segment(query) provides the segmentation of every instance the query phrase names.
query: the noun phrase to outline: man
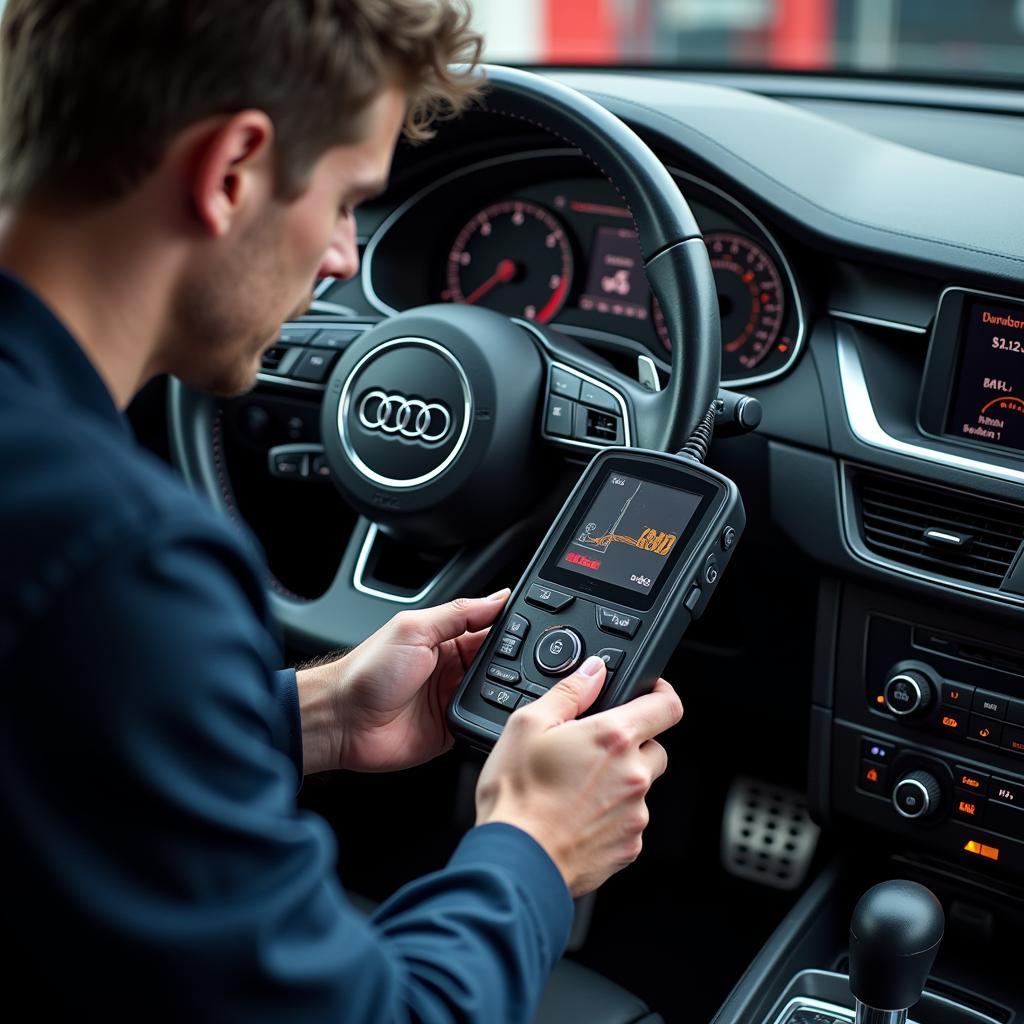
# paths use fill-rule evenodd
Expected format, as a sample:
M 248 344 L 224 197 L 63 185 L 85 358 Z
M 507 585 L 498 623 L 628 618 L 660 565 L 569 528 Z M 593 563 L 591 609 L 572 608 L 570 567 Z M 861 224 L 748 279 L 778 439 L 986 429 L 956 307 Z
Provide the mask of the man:
M 682 707 L 666 683 L 628 706 L 577 721 L 600 691 L 605 668 L 596 658 L 513 719 L 483 770 L 477 793 L 477 821 L 444 870 L 400 890 L 369 922 L 352 909 L 334 880 L 332 842 L 325 824 L 295 809 L 300 775 L 336 767 L 375 772 L 418 764 L 448 749 L 444 706 L 508 593 L 402 614 L 342 660 L 300 673 L 273 671 L 279 655 L 261 581 L 247 546 L 164 466 L 132 444 L 119 413 L 147 380 L 164 372 L 221 395 L 245 391 L 283 320 L 306 305 L 314 277 L 356 273 L 353 207 L 384 187 L 399 130 L 422 137 L 436 114 L 458 112 L 476 87 L 474 75 L 448 70 L 453 61 L 475 60 L 480 46 L 457 0 L 10 0 L 1 28 L 0 185 L 5 211 L 0 242 L 0 664 L 8 693 L 2 741 L 9 936 L 20 948 L 15 985 L 34 983 L 32 1005 L 179 1020 L 527 1021 L 567 937 L 572 901 L 637 857 L 646 820 L 645 794 L 667 761 L 654 736 L 678 721 Z

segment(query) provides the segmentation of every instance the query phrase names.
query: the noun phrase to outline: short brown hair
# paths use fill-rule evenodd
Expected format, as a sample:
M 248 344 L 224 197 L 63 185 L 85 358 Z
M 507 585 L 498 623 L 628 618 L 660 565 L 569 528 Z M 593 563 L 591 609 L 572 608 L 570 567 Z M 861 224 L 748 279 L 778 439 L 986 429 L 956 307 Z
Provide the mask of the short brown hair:
M 359 139 L 363 130 L 360 116 L 388 83 L 404 86 L 409 97 L 405 134 L 415 140 L 429 137 L 433 120 L 460 112 L 477 88 L 470 67 L 479 60 L 482 39 L 470 29 L 468 0 L 9 0 L 0 29 L 0 204 L 39 202 L 84 205 L 120 199 L 154 169 L 176 133 L 205 117 L 253 108 L 265 111 L 276 126 L 277 193 L 290 198 L 302 190 L 315 161 L 330 147 Z

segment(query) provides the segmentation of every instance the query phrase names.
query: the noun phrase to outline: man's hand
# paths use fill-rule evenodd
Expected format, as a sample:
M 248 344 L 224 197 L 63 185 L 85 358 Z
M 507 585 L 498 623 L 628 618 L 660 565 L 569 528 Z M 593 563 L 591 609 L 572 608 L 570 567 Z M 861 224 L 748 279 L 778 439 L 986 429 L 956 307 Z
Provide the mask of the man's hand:
M 658 681 L 653 691 L 622 705 L 581 720 L 576 719 L 594 703 L 604 682 L 605 666 L 600 658 L 591 657 L 573 674 L 536 701 L 513 713 L 481 773 L 476 793 L 477 823 L 503 822 L 522 828 L 542 845 L 560 869 L 574 898 L 591 891 L 638 856 L 649 814 L 644 800 L 652 782 L 666 770 L 667 752 L 653 738 L 680 721 L 683 710 L 677 694 L 664 679 Z
M 298 673 L 305 774 L 336 768 L 373 772 L 403 769 L 429 760 L 451 747 L 452 739 L 446 724 L 446 710 L 461 679 L 510 594 L 507 589 L 483 599 L 459 599 L 434 608 L 401 612 L 342 659 Z

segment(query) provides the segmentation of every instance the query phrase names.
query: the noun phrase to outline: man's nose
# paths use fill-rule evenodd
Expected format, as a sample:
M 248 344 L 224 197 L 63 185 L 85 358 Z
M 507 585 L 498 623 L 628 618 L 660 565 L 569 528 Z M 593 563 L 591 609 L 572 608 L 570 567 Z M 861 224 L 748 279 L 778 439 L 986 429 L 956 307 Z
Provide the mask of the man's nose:
M 359 258 L 354 218 L 348 217 L 339 224 L 323 257 L 318 272 L 317 277 L 333 277 L 344 281 L 356 275 L 359 268 Z

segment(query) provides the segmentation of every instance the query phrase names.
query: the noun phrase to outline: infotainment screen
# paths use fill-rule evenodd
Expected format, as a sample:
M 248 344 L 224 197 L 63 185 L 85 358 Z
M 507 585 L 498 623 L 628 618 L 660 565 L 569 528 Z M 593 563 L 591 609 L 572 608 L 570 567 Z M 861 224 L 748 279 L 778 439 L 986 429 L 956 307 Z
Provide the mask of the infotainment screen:
M 558 562 L 560 568 L 613 585 L 645 594 L 652 593 L 676 546 L 686 543 L 685 532 L 701 503 L 702 495 L 612 471 L 607 477 L 580 518 Z
M 968 296 L 965 302 L 960 327 L 958 367 L 950 396 L 946 433 L 966 439 L 1024 451 L 1024 306 L 978 296 Z

